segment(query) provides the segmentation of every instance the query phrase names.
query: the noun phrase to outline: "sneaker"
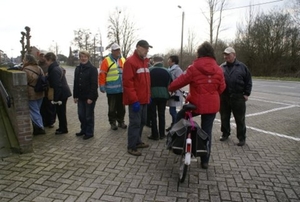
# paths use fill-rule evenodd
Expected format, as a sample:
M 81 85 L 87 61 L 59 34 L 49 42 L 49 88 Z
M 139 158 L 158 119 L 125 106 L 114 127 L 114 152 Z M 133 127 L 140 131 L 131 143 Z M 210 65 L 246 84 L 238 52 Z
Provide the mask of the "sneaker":
M 127 126 L 123 121 L 122 123 L 118 123 L 118 127 L 123 128 L 121 129 L 126 129 L 127 127 Z
M 113 130 L 117 130 L 118 128 L 115 124 L 111 124 L 111 129 Z
M 141 152 L 140 152 L 136 150 L 130 149 L 128 149 L 128 153 L 134 156 L 141 156 Z
M 149 146 L 150 145 L 145 143 L 141 143 L 137 145 L 136 148 L 148 148 Z

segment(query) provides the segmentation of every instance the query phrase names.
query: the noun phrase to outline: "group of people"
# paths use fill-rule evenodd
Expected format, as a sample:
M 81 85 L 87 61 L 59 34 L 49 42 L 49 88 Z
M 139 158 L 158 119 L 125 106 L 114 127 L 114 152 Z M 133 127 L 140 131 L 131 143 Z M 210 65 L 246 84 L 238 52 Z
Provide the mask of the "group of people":
M 59 127 L 54 134 L 61 134 L 68 133 L 66 113 L 66 107 L 67 99 L 71 96 L 71 92 L 66 79 L 65 74 L 65 70 L 59 66 L 56 60 L 56 55 L 51 52 L 47 53 L 41 52 L 39 55 L 39 62 L 34 56 L 30 54 L 26 54 L 24 57 L 22 70 L 26 73 L 27 77 L 28 98 L 29 106 L 30 117 L 32 121 L 33 129 L 33 135 L 45 134 L 45 126 L 52 127 L 55 121 L 57 115 L 59 122 Z M 48 95 L 49 91 L 43 92 L 36 92 L 33 87 L 37 84 L 38 78 L 40 74 L 44 75 L 47 74 L 47 78 L 49 85 L 53 90 L 53 99 L 48 99 Z
M 126 59 L 121 54 L 121 47 L 117 44 L 111 44 L 111 53 L 105 57 L 99 67 L 99 73 L 89 60 L 90 54 L 86 51 L 79 51 L 79 63 L 74 72 L 73 98 L 77 106 L 78 116 L 80 123 L 80 130 L 75 136 L 82 136 L 85 140 L 94 137 L 94 110 L 98 96 L 98 87 L 101 93 L 106 93 L 108 108 L 108 121 L 112 130 L 127 129 L 128 138 L 127 151 L 130 155 L 140 156 L 141 152 L 137 149 L 149 147 L 149 144 L 142 141 L 143 128 L 147 123 L 147 113 L 151 119 L 151 134 L 148 139 L 155 140 L 164 139 L 166 131 L 170 130 L 174 124 L 184 117 L 184 110 L 177 112 L 177 108 L 183 105 L 182 87 L 189 85 L 189 93 L 185 101 L 198 107 L 193 111 L 193 116 L 201 115 L 201 127 L 208 135 L 211 140 L 213 123 L 218 111 L 221 117 L 221 134 L 220 141 L 226 141 L 231 134 L 230 119 L 231 113 L 233 113 L 237 128 L 238 146 L 244 146 L 246 139 L 246 126 L 245 122 L 246 104 L 252 88 L 252 81 L 250 72 L 245 64 L 237 60 L 235 50 L 231 47 L 226 48 L 223 53 L 225 62 L 219 66 L 216 61 L 214 50 L 211 44 L 207 42 L 202 43 L 197 50 L 197 59 L 183 72 L 179 65 L 179 58 L 176 54 L 168 57 L 168 68 L 164 67 L 164 57 L 155 54 L 151 59 L 147 57 L 148 51 L 152 47 L 146 40 L 139 40 L 133 54 Z M 27 54 L 24 59 L 23 71 L 27 73 L 28 85 L 28 92 L 30 115 L 33 126 L 33 135 L 45 134 L 45 127 L 53 127 L 57 115 L 59 122 L 59 126 L 55 133 L 58 135 L 68 133 L 66 114 L 66 106 L 67 100 L 72 94 L 66 80 L 64 69 L 57 64 L 55 54 L 51 52 L 47 53 L 40 52 L 38 63 L 33 55 Z M 49 87 L 53 89 L 53 95 L 51 99 L 43 92 L 36 93 L 31 86 L 35 85 L 37 76 L 27 69 L 30 69 L 48 75 Z M 171 125 L 166 130 L 165 112 L 166 106 L 169 106 L 169 112 L 171 116 Z M 207 169 L 210 156 L 201 156 L 201 167 Z M 129 121 L 127 126 L 124 120 L 127 104 Z M 211 150 L 211 141 L 208 148 Z
M 207 42 L 202 43 L 197 50 L 197 57 L 184 73 L 178 65 L 179 60 L 178 56 L 173 55 L 168 58 L 168 68 L 163 67 L 163 58 L 157 54 L 152 57 L 152 66 L 148 67 L 149 60 L 146 56 L 149 50 L 152 46 L 145 40 L 141 40 L 136 44 L 136 48 L 132 56 L 129 57 L 124 64 L 123 75 L 123 104 L 128 105 L 129 115 L 128 142 L 128 153 L 139 157 L 142 153 L 136 149 L 150 146 L 143 142 L 141 137 L 144 125 L 151 123 L 151 134 L 147 137 L 152 140 L 157 140 L 165 138 L 165 109 L 167 104 L 172 118 L 171 125 L 167 130 L 168 132 L 172 126 L 185 116 L 184 110 L 180 110 L 177 114 L 177 107 L 182 106 L 183 101 L 181 88 L 185 86 L 189 85 L 189 93 L 185 101 L 197 106 L 191 115 L 196 116 L 201 115 L 201 127 L 208 135 L 210 140 L 208 150 L 211 151 L 212 133 L 213 123 L 217 113 L 219 112 L 221 117 L 221 129 L 222 135 L 219 141 L 226 141 L 231 133 L 230 120 L 231 112 L 235 119 L 237 130 L 236 134 L 239 141 L 237 146 L 244 146 L 246 139 L 246 126 L 245 122 L 246 106 L 246 102 L 251 93 L 252 87 L 252 81 L 251 74 L 246 65 L 236 59 L 236 51 L 231 47 L 226 48 L 223 53 L 225 62 L 219 66 L 216 61 L 215 53 L 211 44 Z M 210 157 L 210 151 L 207 156 L 201 156 L 201 165 L 203 169 L 207 169 Z M 151 119 L 147 121 L 147 108 L 151 115 Z M 157 113 L 158 115 L 158 125 L 157 122 Z

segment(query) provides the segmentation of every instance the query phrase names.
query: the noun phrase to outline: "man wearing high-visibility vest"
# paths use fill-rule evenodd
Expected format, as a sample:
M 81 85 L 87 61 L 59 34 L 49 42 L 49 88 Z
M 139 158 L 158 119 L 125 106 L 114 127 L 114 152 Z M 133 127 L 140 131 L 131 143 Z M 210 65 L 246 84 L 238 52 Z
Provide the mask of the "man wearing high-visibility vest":
M 123 92 L 122 79 L 123 65 L 125 61 L 125 58 L 121 56 L 120 46 L 115 43 L 111 45 L 111 53 L 104 58 L 100 66 L 100 71 L 98 77 L 98 82 L 101 93 L 106 93 L 107 97 L 108 107 L 108 119 L 112 130 L 117 130 L 119 126 L 122 130 L 127 128 L 127 126 L 124 122 L 125 110 L 125 105 L 123 105 Z M 118 125 L 115 124 L 118 123 Z

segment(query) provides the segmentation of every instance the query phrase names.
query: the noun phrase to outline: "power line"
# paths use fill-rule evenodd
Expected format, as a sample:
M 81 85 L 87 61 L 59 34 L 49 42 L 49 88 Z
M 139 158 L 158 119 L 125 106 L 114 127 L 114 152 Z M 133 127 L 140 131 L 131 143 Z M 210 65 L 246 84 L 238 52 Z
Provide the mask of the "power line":
M 279 2 L 284 0 L 275 0 L 277 1 L 272 1 L 261 3 L 254 4 L 245 6 L 241 6 L 237 7 L 229 8 L 226 9 L 225 7 L 223 10 L 223 11 L 227 10 L 231 10 L 245 8 L 253 6 L 258 6 L 268 4 Z

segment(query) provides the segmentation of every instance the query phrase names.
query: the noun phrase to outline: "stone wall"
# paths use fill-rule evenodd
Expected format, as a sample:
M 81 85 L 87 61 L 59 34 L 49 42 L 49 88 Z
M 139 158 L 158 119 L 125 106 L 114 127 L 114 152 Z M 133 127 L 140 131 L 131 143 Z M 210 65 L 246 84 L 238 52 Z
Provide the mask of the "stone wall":
M 7 68 L 0 68 L 0 79 L 7 92 L 10 97 L 12 102 L 10 108 L 6 105 L 6 101 L 5 97 L 1 96 L 2 99 L 5 103 L 5 108 L 12 127 L 12 132 L 10 129 L 6 128 L 9 141 L 12 149 L 20 153 L 25 153 L 32 152 L 32 128 L 29 113 L 28 99 L 27 92 L 27 81 L 25 72 L 20 71 L 16 70 L 7 70 Z

